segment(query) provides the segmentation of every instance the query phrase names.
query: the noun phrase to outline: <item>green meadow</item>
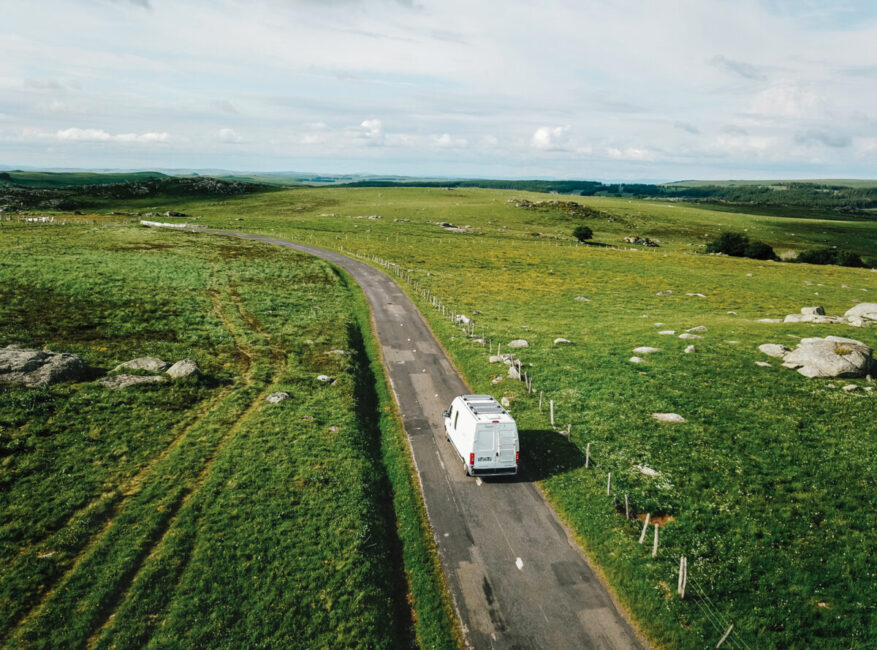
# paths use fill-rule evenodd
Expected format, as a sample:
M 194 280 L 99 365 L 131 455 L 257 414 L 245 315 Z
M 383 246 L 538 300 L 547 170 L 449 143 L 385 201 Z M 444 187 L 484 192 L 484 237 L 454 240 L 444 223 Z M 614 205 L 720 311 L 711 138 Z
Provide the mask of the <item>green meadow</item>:
M 650 639 L 660 646 L 698 648 L 716 644 L 732 623 L 726 647 L 872 647 L 877 641 L 874 525 L 877 502 L 873 464 L 877 447 L 875 398 L 866 380 L 809 380 L 757 351 L 759 343 L 794 344 L 801 336 L 849 336 L 877 348 L 877 330 L 839 325 L 765 323 L 806 306 L 823 305 L 829 314 L 840 314 L 859 302 L 877 302 L 877 274 L 871 270 L 747 260 L 702 254 L 705 243 L 724 230 L 735 230 L 774 246 L 779 253 L 819 246 L 846 247 L 871 260 L 877 258 L 877 221 L 861 217 L 821 219 L 792 213 L 752 214 L 673 202 L 547 195 L 472 189 L 325 189 L 292 190 L 212 202 L 160 204 L 190 214 L 189 222 L 285 237 L 355 254 L 398 273 L 475 391 L 508 398 L 522 431 L 522 447 L 532 474 Z M 518 353 L 536 391 L 505 377 L 506 365 L 488 363 L 489 352 L 520 337 L 531 345 Z M 546 202 L 532 209 L 517 207 L 521 199 L 545 202 L 571 199 L 594 210 L 581 218 Z M 651 558 L 652 527 L 644 544 L 638 542 L 646 513 L 661 525 L 657 558 Z M 474 317 L 474 335 L 489 342 L 483 346 L 447 318 L 449 313 Z M 684 601 L 676 594 L 679 560 L 688 557 L 689 580 Z M 579 223 L 590 226 L 596 235 L 589 245 L 576 244 L 569 233 Z M 621 240 L 632 233 L 659 241 L 659 248 L 637 249 Z M 638 345 L 660 348 L 639 365 L 628 362 Z M 652 412 L 676 412 L 688 421 L 680 424 L 659 423 Z M 708 328 L 699 340 L 680 340 L 677 335 L 697 325 Z M 556 428 L 548 423 L 548 400 L 555 402 Z M 444 313 L 430 306 L 433 298 L 445 305 Z M 850 382 L 858 387 L 852 393 L 840 389 Z M 554 430 L 569 427 L 569 439 Z M 465 229 L 451 232 L 441 222 Z M 573 343 L 554 345 L 559 336 Z
M 207 236 L 157 230 L 82 217 L 103 225 L 0 222 L 0 345 L 17 344 L 79 354 L 90 368 L 84 380 L 31 389 L 0 383 L 0 647 L 454 647 L 458 640 L 403 436 L 380 367 L 363 300 L 348 279 L 316 259 L 287 250 Z M 198 361 L 202 377 L 110 391 L 95 381 L 124 361 L 145 355 Z M 291 398 L 274 405 L 264 400 L 273 391 L 286 391 Z M 323 373 L 335 381 L 317 381 Z

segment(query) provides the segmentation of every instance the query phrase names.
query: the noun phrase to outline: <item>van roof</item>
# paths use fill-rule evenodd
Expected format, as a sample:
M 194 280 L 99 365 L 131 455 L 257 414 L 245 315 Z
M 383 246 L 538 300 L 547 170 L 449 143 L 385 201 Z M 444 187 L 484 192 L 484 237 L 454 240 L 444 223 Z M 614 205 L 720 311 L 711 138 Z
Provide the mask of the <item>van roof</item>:
M 501 422 L 515 422 L 511 416 L 496 399 L 489 395 L 462 395 L 460 398 L 469 411 L 474 415 L 477 421 L 491 421 L 498 420 Z

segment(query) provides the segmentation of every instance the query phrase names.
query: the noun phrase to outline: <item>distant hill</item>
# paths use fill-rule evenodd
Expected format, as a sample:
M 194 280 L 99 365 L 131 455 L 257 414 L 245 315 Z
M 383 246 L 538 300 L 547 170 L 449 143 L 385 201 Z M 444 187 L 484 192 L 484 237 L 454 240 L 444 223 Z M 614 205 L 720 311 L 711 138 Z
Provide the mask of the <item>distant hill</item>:
M 877 188 L 877 180 L 857 179 L 810 179 L 792 180 L 788 179 L 782 180 L 728 180 L 720 181 L 686 180 L 660 184 L 665 187 L 673 188 L 726 187 L 757 186 L 768 186 L 775 187 L 786 186 L 790 184 L 800 184 L 836 187 L 863 188 Z
M 166 174 L 151 171 L 122 173 L 72 172 L 46 172 L 13 170 L 0 172 L 0 184 L 14 184 L 22 187 L 41 188 L 54 188 L 93 185 L 107 185 L 168 178 Z

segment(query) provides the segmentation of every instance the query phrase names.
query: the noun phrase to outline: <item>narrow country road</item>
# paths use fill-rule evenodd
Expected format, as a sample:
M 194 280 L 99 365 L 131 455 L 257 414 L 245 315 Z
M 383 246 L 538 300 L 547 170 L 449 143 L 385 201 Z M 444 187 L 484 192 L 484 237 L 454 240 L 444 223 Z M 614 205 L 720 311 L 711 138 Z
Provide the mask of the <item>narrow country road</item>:
M 363 263 L 337 253 L 272 237 L 208 230 L 212 233 L 239 237 L 284 246 L 320 257 L 348 272 L 362 288 L 372 309 L 385 366 L 408 434 L 444 573 L 468 642 L 474 648 L 640 648 L 641 644 L 547 503 L 523 472 L 518 477 L 480 481 L 465 476 L 462 462 L 444 436 L 441 414 L 455 396 L 470 392 L 425 323 L 419 311 L 390 276 Z

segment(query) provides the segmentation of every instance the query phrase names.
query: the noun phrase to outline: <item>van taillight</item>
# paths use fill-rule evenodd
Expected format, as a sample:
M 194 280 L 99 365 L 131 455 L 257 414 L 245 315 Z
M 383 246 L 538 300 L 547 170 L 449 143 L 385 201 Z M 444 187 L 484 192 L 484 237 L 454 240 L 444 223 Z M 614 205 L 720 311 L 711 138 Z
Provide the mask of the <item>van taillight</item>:
M 516 451 L 516 457 L 515 455 L 516 464 L 520 463 L 519 462 L 519 456 L 520 452 L 518 451 Z
M 499 421 L 495 420 L 496 421 L 492 421 L 492 423 L 499 423 Z
M 470 453 L 470 455 L 469 462 L 470 466 L 474 466 L 474 463 L 475 457 L 474 453 Z

